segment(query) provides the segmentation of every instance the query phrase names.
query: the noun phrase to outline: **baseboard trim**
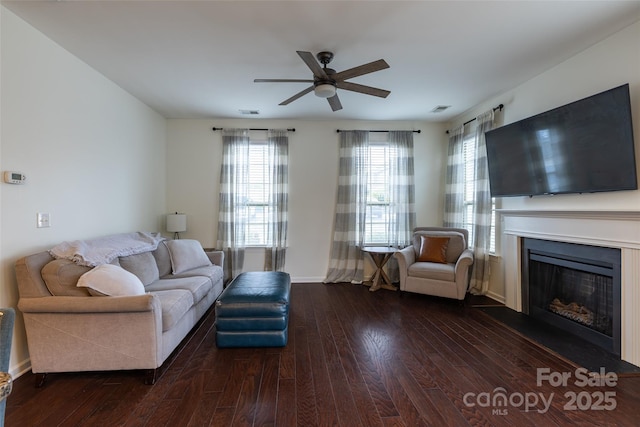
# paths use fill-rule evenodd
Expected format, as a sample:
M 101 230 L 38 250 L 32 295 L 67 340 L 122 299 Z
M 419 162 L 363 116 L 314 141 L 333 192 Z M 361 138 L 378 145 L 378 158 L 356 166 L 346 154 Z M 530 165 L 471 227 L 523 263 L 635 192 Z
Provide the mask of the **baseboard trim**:
M 31 367 L 30 358 L 27 358 L 17 365 L 10 368 L 9 373 L 12 377 L 14 380 L 18 378 L 31 370 Z
M 493 292 L 489 291 L 486 295 L 488 297 L 504 305 L 506 300 L 504 296 L 497 294 Z
M 309 283 L 321 283 L 324 281 L 325 277 L 292 277 L 291 280 L 292 283 L 300 284 Z

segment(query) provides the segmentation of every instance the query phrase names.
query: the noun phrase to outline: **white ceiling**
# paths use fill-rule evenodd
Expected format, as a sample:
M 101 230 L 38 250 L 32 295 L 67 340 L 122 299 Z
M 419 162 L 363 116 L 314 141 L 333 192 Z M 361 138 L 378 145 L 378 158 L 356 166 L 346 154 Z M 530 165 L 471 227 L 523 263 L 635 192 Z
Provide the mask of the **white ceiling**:
M 445 121 L 490 98 L 504 92 L 533 77 L 640 19 L 640 1 L 593 1 L 252 1 L 2 1 L 2 4 L 43 33 L 167 118 L 238 118 L 240 109 L 260 110 L 259 118 L 399 120 Z M 311 73 L 295 51 L 300 50 L 315 53 L 326 49 L 335 53 L 331 67 L 339 71 L 383 58 L 391 68 L 356 78 L 351 81 L 392 91 L 386 99 L 338 90 L 344 109 L 332 113 L 327 101 L 308 94 L 284 107 L 278 104 L 306 87 L 304 83 L 253 83 L 254 78 L 311 79 Z M 430 112 L 437 105 L 451 105 L 447 111 L 437 114 Z

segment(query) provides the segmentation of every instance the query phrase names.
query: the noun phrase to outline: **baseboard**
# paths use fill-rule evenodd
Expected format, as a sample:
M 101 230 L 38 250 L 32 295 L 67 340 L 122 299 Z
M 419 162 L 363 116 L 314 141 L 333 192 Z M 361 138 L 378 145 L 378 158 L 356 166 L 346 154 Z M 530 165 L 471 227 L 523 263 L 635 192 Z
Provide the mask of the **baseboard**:
M 14 380 L 31 370 L 31 367 L 30 358 L 27 358 L 20 363 L 16 366 L 14 366 L 10 367 L 9 373 L 12 377 Z
M 486 295 L 488 297 L 504 305 L 506 300 L 504 296 L 489 291 Z
M 321 283 L 324 281 L 325 277 L 292 277 L 291 280 L 292 283 L 300 284 L 309 283 Z

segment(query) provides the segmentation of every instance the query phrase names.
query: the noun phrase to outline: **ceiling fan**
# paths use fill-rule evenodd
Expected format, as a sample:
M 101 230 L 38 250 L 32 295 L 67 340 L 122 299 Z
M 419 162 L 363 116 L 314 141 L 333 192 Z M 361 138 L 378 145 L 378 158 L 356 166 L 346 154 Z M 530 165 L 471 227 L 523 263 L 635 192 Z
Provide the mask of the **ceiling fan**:
M 304 51 L 297 51 L 298 54 L 313 73 L 313 80 L 297 79 L 255 79 L 254 82 L 259 83 L 268 82 L 285 83 L 312 83 L 312 85 L 292 96 L 278 105 L 287 105 L 306 94 L 313 91 L 317 97 L 326 98 L 333 111 L 342 110 L 342 106 L 337 94 L 337 88 L 379 97 L 385 98 L 391 93 L 389 91 L 346 81 L 346 80 L 363 75 L 389 68 L 389 65 L 382 59 L 339 72 L 326 66 L 333 60 L 333 53 L 327 51 L 319 52 L 316 56 L 317 62 L 312 53 Z

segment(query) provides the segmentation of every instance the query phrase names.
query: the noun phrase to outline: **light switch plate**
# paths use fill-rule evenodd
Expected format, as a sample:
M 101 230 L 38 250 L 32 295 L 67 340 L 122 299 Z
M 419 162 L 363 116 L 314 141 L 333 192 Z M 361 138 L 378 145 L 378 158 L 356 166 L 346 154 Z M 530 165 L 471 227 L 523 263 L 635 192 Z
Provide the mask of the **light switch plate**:
M 37 213 L 37 228 L 43 228 L 50 227 L 51 225 L 50 218 L 50 214 L 48 213 Z

